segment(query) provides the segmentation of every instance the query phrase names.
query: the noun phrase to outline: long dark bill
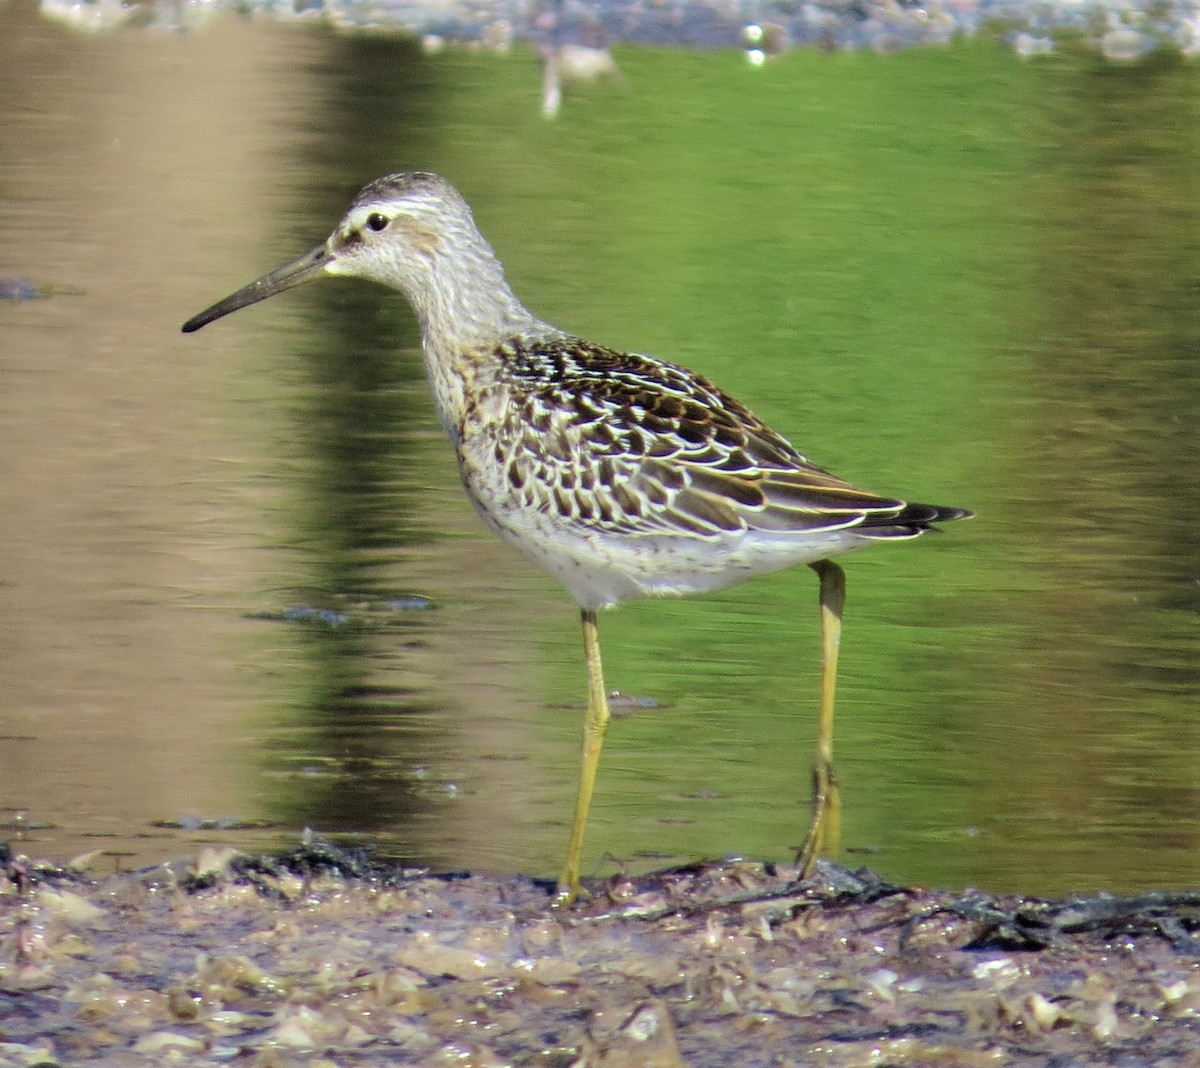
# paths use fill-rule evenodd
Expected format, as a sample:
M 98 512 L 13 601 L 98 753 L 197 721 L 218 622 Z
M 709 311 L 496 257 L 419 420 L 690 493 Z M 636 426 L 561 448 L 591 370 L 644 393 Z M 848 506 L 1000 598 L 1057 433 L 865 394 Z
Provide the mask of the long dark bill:
M 187 321 L 182 327 L 183 332 L 190 333 L 225 315 L 323 275 L 330 256 L 324 244 L 295 260 L 279 267 L 201 312 Z

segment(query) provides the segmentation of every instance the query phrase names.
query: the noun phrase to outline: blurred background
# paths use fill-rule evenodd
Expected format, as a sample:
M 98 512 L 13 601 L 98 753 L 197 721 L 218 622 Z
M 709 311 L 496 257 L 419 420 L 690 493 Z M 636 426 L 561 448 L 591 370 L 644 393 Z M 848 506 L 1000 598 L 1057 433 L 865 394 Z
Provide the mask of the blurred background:
M 851 556 L 837 732 L 847 854 L 897 881 L 1042 894 L 1193 886 L 1200 877 L 1200 144 L 1200 65 L 1167 51 L 1120 63 L 1080 48 L 1025 59 L 990 38 L 888 54 L 798 49 L 755 67 L 738 49 L 616 48 L 621 76 L 569 91 L 548 123 L 538 53 L 427 52 L 406 39 L 224 17 L 193 33 L 134 30 L 86 37 L 15 5 L 0 8 L 0 268 L 10 299 L 0 303 L 0 839 L 45 860 L 104 850 L 101 868 L 151 864 L 218 841 L 249 849 L 288 846 L 305 826 L 411 863 L 554 876 L 570 825 L 585 686 L 576 607 L 567 594 L 488 534 L 465 499 L 424 382 L 415 321 L 401 298 L 365 284 L 332 281 L 300 289 L 185 337 L 185 318 L 325 238 L 361 184 L 398 169 L 438 170 L 461 188 L 524 301 L 541 316 L 591 340 L 683 362 L 734 393 L 814 460 L 868 489 L 977 511 L 941 536 Z M 633 603 L 601 617 L 608 684 L 623 693 L 602 766 L 586 856 L 591 875 L 730 854 L 786 861 L 806 829 L 819 670 L 816 578 L 803 567 L 702 599 Z

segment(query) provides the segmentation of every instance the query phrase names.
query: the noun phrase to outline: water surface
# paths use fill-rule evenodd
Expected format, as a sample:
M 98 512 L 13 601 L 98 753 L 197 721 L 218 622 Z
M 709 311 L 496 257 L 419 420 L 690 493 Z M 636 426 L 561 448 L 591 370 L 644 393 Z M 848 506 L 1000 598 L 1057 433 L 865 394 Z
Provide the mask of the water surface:
M 424 57 L 407 43 L 229 21 L 190 37 L 131 33 L 88 40 L 6 9 L 0 64 L 7 105 L 0 119 L 0 274 L 27 277 L 48 298 L 0 306 L 0 528 L 6 563 L 0 585 L 0 815 L 26 852 L 60 859 L 99 847 L 132 864 L 154 862 L 216 839 L 249 848 L 290 842 L 303 826 L 375 842 L 390 855 L 434 865 L 554 874 L 566 840 L 584 692 L 577 612 L 567 595 L 488 535 L 463 497 L 423 382 L 415 323 L 401 300 L 366 285 L 333 281 L 278 298 L 187 337 L 177 329 L 193 312 L 323 238 L 360 184 L 390 170 L 437 169 L 463 188 L 522 296 L 537 313 L 591 339 L 677 359 L 724 385 L 821 463 L 872 489 L 974 509 L 980 518 L 919 543 L 852 556 L 837 739 L 849 853 L 895 879 L 1044 893 L 1191 885 L 1200 877 L 1200 552 L 1194 530 L 1197 493 L 1198 66 L 1159 56 L 1121 68 L 1071 54 L 1028 64 L 986 43 L 883 57 L 799 52 L 757 71 L 735 54 L 622 51 L 623 83 L 578 91 L 555 124 L 541 120 L 533 55 Z M 733 853 L 784 860 L 804 831 L 819 668 L 815 578 L 804 568 L 701 599 L 628 605 L 601 619 L 609 685 L 652 705 L 615 722 L 603 767 L 587 855 L 593 873 Z M 324 618 L 285 619 L 295 605 L 329 612 Z M 196 819 L 241 825 L 185 831 Z

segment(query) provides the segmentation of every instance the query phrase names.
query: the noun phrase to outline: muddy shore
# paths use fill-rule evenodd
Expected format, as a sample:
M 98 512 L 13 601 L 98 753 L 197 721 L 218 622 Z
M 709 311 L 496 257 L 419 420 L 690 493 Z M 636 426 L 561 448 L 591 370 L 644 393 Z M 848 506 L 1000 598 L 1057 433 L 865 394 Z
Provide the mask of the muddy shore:
M 896 887 L 871 874 L 825 865 L 814 879 L 797 885 L 792 871 L 744 862 L 710 864 L 593 885 L 589 902 L 554 911 L 549 884 L 525 878 L 399 870 L 317 843 L 279 857 L 252 857 L 222 848 L 141 872 L 97 878 L 5 853 L 0 863 L 0 1067 L 156 1064 L 286 1066 L 444 1065 L 631 1066 L 654 1068 L 749 1066 L 1185 1066 L 1200 1062 L 1200 892 L 1044 901 Z

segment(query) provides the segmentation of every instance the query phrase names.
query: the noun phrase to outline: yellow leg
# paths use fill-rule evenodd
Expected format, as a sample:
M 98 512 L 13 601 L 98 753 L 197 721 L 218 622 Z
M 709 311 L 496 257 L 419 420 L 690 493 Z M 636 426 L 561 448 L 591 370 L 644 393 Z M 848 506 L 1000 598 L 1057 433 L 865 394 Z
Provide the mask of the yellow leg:
M 580 776 L 574 820 L 564 868 L 559 880 L 556 905 L 568 905 L 581 894 L 580 877 L 584 839 L 604 738 L 609 724 L 610 714 L 603 678 L 596 611 L 584 609 L 582 613 L 583 638 L 588 681 L 588 701 L 584 730 Z
M 833 762 L 833 725 L 838 659 L 845 595 L 845 574 L 840 566 L 827 559 L 810 565 L 818 573 L 820 584 L 820 611 L 822 642 L 822 681 L 815 764 L 813 774 L 813 808 L 810 829 L 796 859 L 801 879 L 810 875 L 821 852 L 836 855 L 840 846 L 840 830 L 841 814 L 839 790 Z

